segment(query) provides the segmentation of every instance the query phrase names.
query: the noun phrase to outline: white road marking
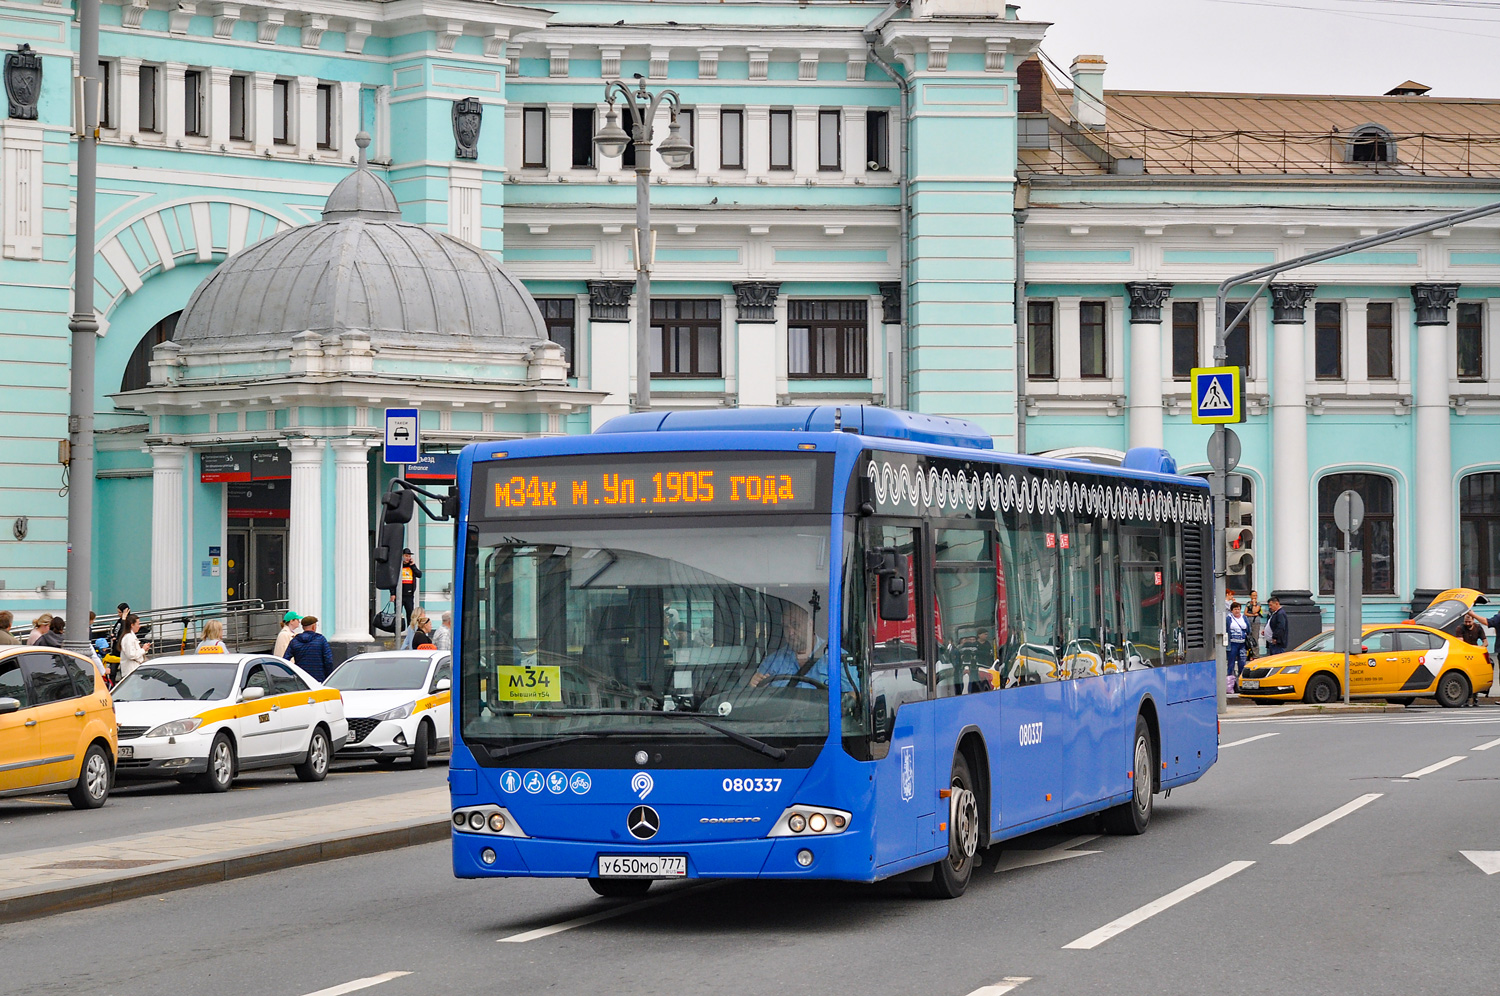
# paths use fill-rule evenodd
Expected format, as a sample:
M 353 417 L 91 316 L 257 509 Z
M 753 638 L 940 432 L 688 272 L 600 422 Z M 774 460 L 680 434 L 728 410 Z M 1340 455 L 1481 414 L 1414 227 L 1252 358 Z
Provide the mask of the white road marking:
M 1289 845 L 1297 842 L 1381 797 L 1383 793 L 1370 793 L 1357 798 L 1349 803 L 1271 842 L 1274 845 Z
M 1077 837 L 1050 848 L 1032 851 L 1016 850 L 1002 854 L 993 867 L 992 874 L 1064 860 L 1075 857 L 1101 853 L 1095 850 L 1070 850 L 1100 837 L 1096 834 Z
M 660 904 L 717 883 L 706 883 L 701 885 L 665 892 L 640 901 L 629 903 L 555 924 L 497 939 L 497 943 L 523 943 L 543 938 Z
M 1219 745 L 1221 750 L 1226 748 L 1238 746 L 1260 740 L 1280 735 L 1277 731 L 1258 735 L 1238 740 L 1228 743 Z
M 1465 759 L 1466 755 L 1455 755 L 1436 763 L 1406 774 L 1401 777 L 1405 779 L 1416 779 L 1428 774 L 1435 772 Z
M 1228 863 L 1217 870 L 1194 881 L 1063 946 L 1067 949 L 1085 950 L 1094 948 L 1120 933 L 1252 866 L 1255 861 L 1241 860 Z
M 413 973 L 405 971 L 392 971 L 375 976 L 355 980 L 307 994 L 305 996 L 340 996 L 378 985 Z
M 973 991 L 967 996 L 1003 996 L 1011 992 L 1023 983 L 1030 981 L 1030 977 L 1007 977 L 999 983 L 982 987 Z
M 1500 739 L 1496 739 L 1472 748 L 1470 749 L 1474 751 L 1484 751 L 1497 746 L 1500 746 Z
M 1472 851 L 1464 850 L 1459 853 L 1469 860 L 1488 875 L 1494 875 L 1500 871 L 1500 851 Z

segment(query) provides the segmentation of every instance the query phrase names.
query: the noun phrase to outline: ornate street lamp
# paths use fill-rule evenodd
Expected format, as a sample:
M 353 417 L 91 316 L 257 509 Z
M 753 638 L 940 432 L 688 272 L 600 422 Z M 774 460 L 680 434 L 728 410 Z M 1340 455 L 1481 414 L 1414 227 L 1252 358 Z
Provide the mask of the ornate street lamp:
M 606 84 L 607 113 L 604 124 L 593 138 L 602 156 L 609 158 L 621 156 L 628 145 L 633 143 L 635 150 L 637 232 L 635 242 L 637 313 L 637 379 L 636 410 L 649 410 L 651 363 L 650 268 L 653 261 L 654 247 L 650 226 L 650 186 L 652 139 L 652 120 L 664 100 L 670 108 L 669 134 L 656 148 L 669 168 L 684 166 L 691 161 L 694 147 L 681 136 L 679 119 L 680 99 L 675 91 L 668 89 L 653 94 L 648 91 L 640 74 L 635 74 L 638 89 L 634 92 L 620 80 Z M 616 98 L 625 99 L 630 114 L 631 133 L 621 127 L 615 106 Z

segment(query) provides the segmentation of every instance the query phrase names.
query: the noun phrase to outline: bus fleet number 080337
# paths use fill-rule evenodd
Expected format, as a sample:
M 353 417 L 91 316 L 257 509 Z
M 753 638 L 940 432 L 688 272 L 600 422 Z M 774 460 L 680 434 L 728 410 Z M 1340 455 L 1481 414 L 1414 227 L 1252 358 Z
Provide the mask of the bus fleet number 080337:
M 782 782 L 782 778 L 724 778 L 723 783 L 723 790 L 727 792 L 779 792 Z

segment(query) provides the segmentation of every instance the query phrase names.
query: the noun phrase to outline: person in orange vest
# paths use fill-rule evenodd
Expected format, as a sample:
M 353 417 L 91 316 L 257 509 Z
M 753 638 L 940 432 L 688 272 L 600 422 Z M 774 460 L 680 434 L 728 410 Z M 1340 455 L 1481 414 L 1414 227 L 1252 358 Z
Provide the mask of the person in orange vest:
M 410 626 L 413 615 L 417 589 L 417 582 L 423 572 L 416 564 L 411 550 L 407 547 L 403 552 L 400 578 L 402 597 L 403 610 L 402 630 Z

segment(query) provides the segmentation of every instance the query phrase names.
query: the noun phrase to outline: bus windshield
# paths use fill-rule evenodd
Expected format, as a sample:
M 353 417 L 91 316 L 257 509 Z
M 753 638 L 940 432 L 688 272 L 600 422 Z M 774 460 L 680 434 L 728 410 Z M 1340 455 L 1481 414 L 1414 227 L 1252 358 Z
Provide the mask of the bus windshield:
M 741 735 L 786 744 L 820 741 L 829 731 L 827 640 L 829 532 L 825 525 L 741 525 L 655 520 L 635 525 L 581 523 L 553 529 L 522 523 L 479 530 L 466 571 L 462 665 L 462 735 L 470 742 L 512 746 L 522 741 L 581 735 L 720 736 L 693 716 Z

